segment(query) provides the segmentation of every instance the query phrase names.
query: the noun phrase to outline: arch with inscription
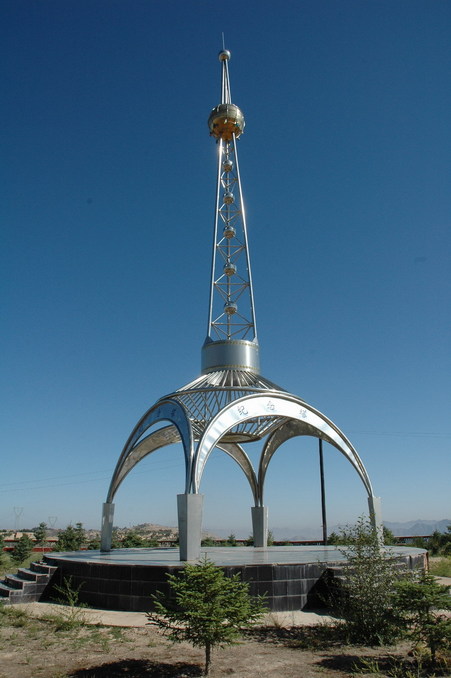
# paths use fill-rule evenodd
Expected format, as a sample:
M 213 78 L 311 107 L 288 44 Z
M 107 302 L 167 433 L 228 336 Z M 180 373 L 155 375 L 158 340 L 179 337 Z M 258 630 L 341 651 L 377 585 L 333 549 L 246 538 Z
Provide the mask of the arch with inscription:
M 209 455 L 222 437 L 241 422 L 260 417 L 284 418 L 286 421 L 270 435 L 263 449 L 260 461 L 258 479 L 258 505 L 263 504 L 263 490 L 266 473 L 270 460 L 280 445 L 291 437 L 302 435 L 310 435 L 322 439 L 337 448 L 351 463 L 359 475 L 370 497 L 373 493 L 371 483 L 363 464 L 355 449 L 341 431 L 323 414 L 294 395 L 270 392 L 262 394 L 253 394 L 245 396 L 227 405 L 211 420 L 198 444 L 193 464 L 193 491 L 197 494 Z

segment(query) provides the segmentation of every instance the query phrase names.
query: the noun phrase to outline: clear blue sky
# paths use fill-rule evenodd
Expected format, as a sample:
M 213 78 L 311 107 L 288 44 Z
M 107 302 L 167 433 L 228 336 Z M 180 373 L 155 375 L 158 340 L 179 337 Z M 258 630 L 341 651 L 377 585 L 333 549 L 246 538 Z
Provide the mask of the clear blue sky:
M 231 53 L 232 98 L 246 114 L 246 131 L 239 143 L 240 165 L 247 209 L 263 375 L 307 400 L 334 421 L 352 441 L 366 465 L 387 521 L 450 518 L 451 439 L 450 364 L 451 3 L 443 1 L 246 1 L 232 6 L 205 1 L 6 0 L 1 4 L 1 229 L 2 322 L 0 527 L 14 526 L 14 507 L 22 507 L 21 526 L 33 526 L 55 515 L 58 528 L 77 521 L 96 528 L 114 466 L 125 441 L 141 414 L 155 401 L 198 376 L 206 323 L 214 204 L 216 148 L 205 124 L 211 108 L 219 102 L 221 32 Z M 317 440 L 301 438 L 282 448 L 272 461 L 266 485 L 271 528 L 286 526 L 298 532 L 321 525 Z M 182 451 L 176 446 L 159 452 L 137 466 L 117 495 L 115 524 L 176 523 L 176 493 L 184 491 Z M 209 462 L 201 490 L 205 495 L 204 527 L 249 532 L 251 496 L 239 468 L 217 452 Z M 324 446 L 329 524 L 351 522 L 367 509 L 364 489 L 354 470 L 333 447 Z

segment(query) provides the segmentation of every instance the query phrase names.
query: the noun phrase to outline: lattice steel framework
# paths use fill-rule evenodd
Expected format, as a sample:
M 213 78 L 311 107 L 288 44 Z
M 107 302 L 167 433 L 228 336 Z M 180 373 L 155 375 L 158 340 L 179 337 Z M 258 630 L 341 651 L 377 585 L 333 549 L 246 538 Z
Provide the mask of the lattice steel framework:
M 214 234 L 210 296 L 207 336 L 210 340 L 221 339 L 256 339 L 256 328 L 251 269 L 249 257 L 247 230 L 240 175 L 237 148 L 237 140 L 244 130 L 245 123 L 243 115 L 239 108 L 232 103 L 228 66 L 230 53 L 224 50 L 220 56 L 222 65 L 221 102 L 211 113 L 209 119 L 210 134 L 218 141 L 218 160 Z
M 331 444 L 349 461 L 359 475 L 368 494 L 368 501 L 374 525 L 380 535 L 382 526 L 379 501 L 374 495 L 369 477 L 359 456 L 350 442 L 332 421 L 299 397 L 289 393 L 260 375 L 258 345 L 246 224 L 236 142 L 244 129 L 244 117 L 240 109 L 232 103 L 228 66 L 231 53 L 223 49 L 218 56 L 222 65 L 221 102 L 211 112 L 208 122 L 210 133 L 218 142 L 218 163 L 213 247 L 207 337 L 202 348 L 202 375 L 174 392 L 159 399 L 142 417 L 133 430 L 118 460 L 103 509 L 102 524 L 102 550 L 110 551 L 115 494 L 128 473 L 146 456 L 167 445 L 179 442 L 183 445 L 186 472 L 184 494 L 178 495 L 179 515 L 180 560 L 190 560 L 199 557 L 201 526 L 201 497 L 199 493 L 203 473 L 210 455 L 215 448 L 222 450 L 235 460 L 247 478 L 254 501 L 252 511 L 255 546 L 265 546 L 267 533 L 267 510 L 264 504 L 264 485 L 271 458 L 286 440 L 299 436 L 313 436 Z M 254 466 L 243 448 L 246 443 L 262 440 L 258 470 Z M 170 424 L 161 428 L 162 421 Z

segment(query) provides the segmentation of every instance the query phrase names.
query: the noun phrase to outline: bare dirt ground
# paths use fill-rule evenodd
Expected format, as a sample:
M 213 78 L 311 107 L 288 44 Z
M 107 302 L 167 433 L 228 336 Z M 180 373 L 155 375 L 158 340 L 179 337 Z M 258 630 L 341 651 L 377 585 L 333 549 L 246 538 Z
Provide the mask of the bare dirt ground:
M 182 678 L 202 675 L 203 651 L 184 644 L 173 645 L 164 638 L 159 631 L 141 619 L 135 627 L 103 626 L 107 619 L 96 619 L 97 611 L 89 611 L 87 617 L 72 619 L 70 610 L 47 610 L 45 618 L 36 618 L 31 608 L 25 611 L 18 609 L 0 615 L 0 678 Z M 407 645 L 385 648 L 352 647 L 344 645 L 339 633 L 331 631 L 321 619 L 306 615 L 298 619 L 289 613 L 283 616 L 272 615 L 265 619 L 265 625 L 252 630 L 236 645 L 214 650 L 210 678 L 229 676 L 236 678 L 272 677 L 289 678 L 342 678 L 362 674 L 363 663 L 380 659 L 387 672 L 376 675 L 391 675 L 394 659 L 403 657 L 409 662 Z M 302 624 L 293 626 L 294 621 Z

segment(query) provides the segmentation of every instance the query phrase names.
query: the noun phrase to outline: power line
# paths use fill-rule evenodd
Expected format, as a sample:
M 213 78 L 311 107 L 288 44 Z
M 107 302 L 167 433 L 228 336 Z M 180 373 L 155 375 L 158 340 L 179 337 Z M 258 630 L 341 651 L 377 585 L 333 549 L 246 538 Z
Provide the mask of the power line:
M 106 471 L 98 471 L 96 472 L 89 472 L 74 474 L 58 476 L 54 476 L 41 479 L 24 480 L 13 482 L 4 483 L 0 483 L 0 487 L 15 486 L 18 482 L 21 484 L 41 482 L 46 482 L 68 478 L 74 478 L 80 476 L 87 476 L 87 475 L 91 476 L 100 473 L 106 473 Z
M 451 437 L 451 433 L 422 432 L 406 432 L 370 431 L 357 431 L 347 431 L 349 434 L 356 435 L 388 436 L 399 437 L 410 437 L 414 436 L 423 437 Z
M 28 480 L 22 480 L 14 482 L 0 484 L 0 492 L 4 494 L 12 492 L 30 491 L 54 488 L 88 483 L 93 482 L 109 481 L 112 475 L 105 475 L 95 478 L 92 477 L 78 480 L 68 480 L 68 482 L 22 487 L 20 485 L 35 483 L 47 483 L 53 480 L 58 480 L 76 478 L 82 476 L 93 475 L 87 471 L 86 473 L 52 477 L 48 478 Z M 179 462 L 174 462 L 167 464 L 154 464 L 152 468 L 140 470 L 140 475 L 173 468 L 180 466 L 181 460 Z M 103 472 L 99 472 L 94 473 L 97 475 Z

